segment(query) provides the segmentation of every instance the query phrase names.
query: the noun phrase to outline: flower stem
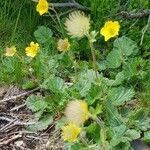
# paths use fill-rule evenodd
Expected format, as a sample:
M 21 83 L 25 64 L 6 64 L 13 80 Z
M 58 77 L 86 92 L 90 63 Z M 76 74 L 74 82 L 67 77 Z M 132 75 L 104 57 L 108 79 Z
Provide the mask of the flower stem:
M 81 136 L 80 137 L 80 141 L 90 150 L 89 146 L 86 140 Z
M 93 115 L 91 114 L 89 114 L 91 119 L 93 119 L 93 121 L 94 121 L 99 125 L 101 129 L 100 130 L 101 140 L 102 146 L 102 150 L 107 150 L 107 147 L 106 142 L 107 144 L 106 137 L 106 130 L 105 125 L 103 120 L 97 117 L 93 117 Z
M 96 66 L 96 60 L 95 49 L 92 41 L 89 34 L 88 33 L 87 38 L 88 38 L 91 50 L 92 57 L 93 63 L 93 68 L 95 72 L 96 77 L 98 80 L 98 72 Z
M 100 127 L 104 127 L 104 123 L 101 118 L 100 120 L 98 117 L 93 117 L 93 116 L 90 112 L 89 114 L 90 118 L 97 123 Z
M 58 22 L 63 36 L 65 35 L 64 32 L 64 30 L 61 23 L 60 18 L 57 12 L 54 8 L 51 9 L 55 14 Z

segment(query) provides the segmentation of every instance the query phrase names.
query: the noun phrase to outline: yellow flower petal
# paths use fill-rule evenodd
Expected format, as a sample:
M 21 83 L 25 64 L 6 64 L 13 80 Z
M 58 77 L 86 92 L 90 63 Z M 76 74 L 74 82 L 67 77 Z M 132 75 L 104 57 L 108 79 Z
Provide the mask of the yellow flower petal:
M 74 37 L 78 37 L 80 38 L 82 37 L 89 32 L 90 26 L 90 18 L 86 16 L 83 12 L 77 11 L 73 11 L 75 12 L 70 13 L 68 18 L 67 18 L 65 23 L 66 29 L 68 32 L 68 34 Z
M 111 38 L 117 36 L 119 33 L 120 26 L 118 21 L 107 21 L 104 26 L 100 31 L 100 34 L 104 36 L 105 40 L 106 41 L 107 41 Z
M 68 40 L 69 39 L 66 39 L 62 40 L 64 39 L 59 39 L 57 43 L 57 49 L 60 51 L 65 52 L 69 50 L 70 48 L 70 44 Z
M 39 0 L 37 6 L 36 7 L 36 11 L 39 12 L 40 15 L 44 15 L 43 14 L 48 12 L 48 4 L 47 0 Z
M 5 56 L 9 56 L 10 57 L 14 56 L 14 55 L 16 52 L 16 48 L 17 47 L 13 46 L 9 48 L 7 46 Z
M 69 102 L 65 110 L 65 115 L 68 122 L 72 122 L 78 125 L 80 125 L 84 123 L 89 117 L 88 106 L 86 102 L 84 101 L 78 100 L 73 101 Z
M 26 47 L 25 51 L 27 56 L 32 57 L 32 58 L 36 56 L 39 50 L 39 44 L 37 43 L 31 42 L 29 47 Z
M 69 124 L 63 127 L 62 130 L 62 138 L 65 140 L 63 141 L 74 142 L 77 140 L 79 133 L 80 135 L 81 129 L 82 128 L 79 128 L 76 124 L 70 123 Z
M 87 120 L 89 117 L 88 106 L 86 102 L 82 101 L 80 102 L 80 106 L 83 112 L 82 117 L 83 122 Z

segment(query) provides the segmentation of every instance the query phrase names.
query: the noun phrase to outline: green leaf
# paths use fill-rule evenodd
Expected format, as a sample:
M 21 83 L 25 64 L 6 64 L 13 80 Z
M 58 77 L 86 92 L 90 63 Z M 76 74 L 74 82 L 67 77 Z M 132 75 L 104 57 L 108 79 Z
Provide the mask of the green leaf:
M 107 67 L 110 68 L 117 68 L 121 65 L 122 61 L 122 59 L 123 59 L 121 54 L 120 51 L 116 50 L 112 50 L 107 56 L 106 59 L 107 63 Z
M 99 61 L 101 62 L 97 63 L 97 65 L 100 71 L 101 70 L 105 70 L 107 67 L 107 61 L 105 60 L 103 61 Z
M 27 107 L 33 111 L 34 112 L 41 111 L 39 110 L 44 110 L 47 106 L 47 104 L 44 100 L 44 98 L 38 96 L 32 95 L 28 97 L 26 101 L 26 103 Z
M 90 104 L 91 105 L 92 104 L 96 101 L 95 100 L 99 99 L 101 94 L 100 87 L 98 85 L 92 84 L 91 88 L 90 88 L 88 93 L 86 97 L 86 99 L 89 105 Z
M 146 142 L 150 142 L 150 131 L 146 131 L 145 133 L 144 131 L 144 135 L 143 140 Z
M 119 144 L 113 147 L 114 146 L 110 145 L 110 150 L 134 150 L 130 148 L 132 147 L 131 146 L 130 143 L 126 137 L 123 137 L 119 139 L 118 138 Z M 116 138 L 116 140 L 117 140 L 117 139 Z
M 126 126 L 124 125 L 119 125 L 121 126 L 117 126 L 109 129 L 109 130 L 111 137 L 110 145 L 114 147 L 115 146 L 119 144 L 122 140 L 122 139 L 126 140 L 125 139 L 124 135 L 126 130 Z
M 122 124 L 122 125 L 115 127 L 111 128 L 113 129 L 113 135 L 112 136 L 120 137 L 123 136 L 126 130 L 126 126 Z
M 66 88 L 65 83 L 63 79 L 59 77 L 50 77 L 49 79 L 45 80 L 43 84 L 42 85 L 43 88 L 48 89 L 54 93 L 63 93 L 65 89 Z
M 64 143 L 66 144 L 65 147 L 66 150 L 87 150 L 87 148 L 85 148 L 84 144 L 78 141 L 76 143 L 72 143 L 72 145 L 69 143 Z
M 81 74 L 79 76 L 78 83 L 77 81 L 76 87 L 79 92 L 81 96 L 85 97 L 88 93 L 91 87 L 92 83 L 94 83 L 94 82 L 96 78 L 94 70 L 90 69 L 92 70 L 88 70 L 81 72 Z
M 109 129 L 110 137 L 111 135 L 110 146 L 111 150 L 121 150 L 119 149 L 124 150 L 130 150 L 130 145 L 129 141 L 131 141 L 131 137 L 130 139 L 131 136 L 128 137 L 126 133 L 127 128 L 126 126 L 122 124 L 122 125 L 114 127 Z M 134 138 L 140 136 L 136 133 L 138 132 L 135 133 L 133 130 L 134 133 L 131 133 Z
M 92 107 L 90 107 L 90 111 L 93 117 L 94 118 L 95 118 L 100 114 L 102 113 L 102 105 L 97 104 L 96 108 L 95 109 Z
M 87 129 L 86 132 L 87 130 L 87 134 L 90 139 L 96 141 L 94 142 L 99 142 L 100 138 L 100 126 L 99 125 L 95 123 L 91 123 L 86 129 Z M 94 134 L 93 135 L 93 133 L 94 133 Z
M 128 60 L 128 62 L 123 65 L 123 73 L 126 78 L 130 78 L 134 76 L 139 75 L 142 71 L 142 69 L 145 63 L 143 59 L 141 58 L 132 58 Z
M 135 121 L 134 125 L 135 125 L 140 129 L 144 131 L 148 130 L 150 126 L 150 118 L 148 117 L 146 118 L 141 119 L 143 120 L 139 120 Z
M 120 63 L 125 62 L 126 57 L 129 56 L 134 53 L 137 53 L 138 49 L 137 50 L 137 46 L 135 42 L 128 38 L 123 36 L 124 37 L 119 38 L 114 41 L 114 47 L 112 51 L 107 55 L 106 59 L 106 63 L 108 68 L 117 68 L 122 64 Z
M 119 115 L 118 111 L 116 107 L 113 106 L 115 105 L 113 105 L 111 100 L 107 100 L 106 103 L 105 107 L 106 111 L 106 116 L 107 122 L 111 127 L 115 127 L 121 125 L 122 123 L 122 118 L 120 114 Z
M 47 129 L 49 125 L 53 123 L 53 116 L 50 114 L 43 116 L 43 118 L 39 120 L 39 121 L 34 124 L 28 126 L 27 129 L 28 130 L 35 132 L 40 131 Z
M 119 72 L 116 76 L 115 80 L 107 79 L 109 78 L 103 78 L 105 83 L 109 86 L 115 86 L 119 85 L 123 82 L 125 78 L 123 72 Z
M 109 98 L 111 100 L 113 105 L 118 106 L 122 105 L 127 101 L 132 100 L 130 99 L 134 96 L 134 92 L 133 89 L 127 89 L 121 86 L 120 87 L 114 88 L 112 88 L 108 96 L 108 100 Z
M 122 37 L 121 37 L 115 40 L 114 43 L 114 49 L 117 51 L 121 52 L 122 55 L 129 56 L 134 52 L 137 52 L 138 50 L 136 42 L 135 42 L 129 38 L 128 38 L 124 36 Z
M 132 140 L 134 140 L 140 138 L 141 135 L 139 134 L 141 134 L 140 131 L 137 131 L 133 129 L 128 129 L 125 134 L 125 136 L 131 139 Z
M 0 74 L 0 83 L 2 84 L 3 82 L 6 83 L 10 84 L 15 83 L 19 83 L 19 80 L 21 83 L 22 79 L 22 78 L 25 72 L 25 67 L 23 70 L 22 64 L 20 60 L 14 56 L 15 57 L 5 57 L 3 60 L 1 57 L 0 62 L 0 69 L 1 67 Z
M 30 80 L 25 80 L 25 81 L 22 85 L 22 89 L 31 89 L 36 87 L 36 83 L 34 81 Z
M 38 28 L 34 33 L 34 35 L 36 39 L 38 42 L 43 44 L 48 42 L 48 40 L 49 42 L 51 38 L 53 33 L 52 33 L 51 29 L 48 28 L 44 26 L 42 26 L 38 27 Z

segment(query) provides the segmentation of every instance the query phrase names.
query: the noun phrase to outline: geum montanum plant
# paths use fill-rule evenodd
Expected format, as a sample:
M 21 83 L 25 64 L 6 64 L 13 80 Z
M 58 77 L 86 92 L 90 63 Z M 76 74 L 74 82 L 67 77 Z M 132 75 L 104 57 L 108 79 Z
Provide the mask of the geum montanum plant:
M 78 11 L 74 11 L 67 17 L 64 24 L 65 30 L 57 15 L 57 17 L 63 36 L 58 39 L 54 38 L 52 31 L 48 27 L 40 26 L 34 33 L 37 42 L 31 42 L 25 49 L 25 53 L 27 57 L 20 55 L 14 45 L 6 49 L 5 57 L 12 57 L 21 61 L 21 65 L 20 69 L 24 70 L 22 88 L 32 88 L 38 85 L 41 89 L 43 94 L 39 96 L 33 95 L 27 97 L 26 106 L 34 112 L 37 123 L 26 127 L 30 130 L 37 131 L 45 129 L 52 123 L 56 123 L 56 128 L 61 129 L 61 133 L 66 149 L 77 149 L 116 150 L 131 149 L 130 141 L 140 138 L 143 132 L 145 137 L 148 133 L 149 122 L 146 118 L 146 115 L 142 107 L 135 105 L 133 110 L 127 105 L 135 96 L 135 91 L 130 81 L 134 78 L 142 78 L 145 73 L 142 69 L 144 65 L 144 62 L 142 58 L 138 57 L 138 48 L 136 43 L 129 38 L 124 36 L 118 38 L 121 26 L 119 22 L 110 20 L 106 22 L 99 32 L 95 31 L 91 31 L 91 25 L 90 16 L 87 16 L 84 12 Z M 108 54 L 100 58 L 96 55 L 97 51 L 94 44 L 97 44 L 97 37 L 100 37 L 99 33 L 104 37 L 104 41 L 107 42 L 112 39 L 116 38 L 113 43 L 113 48 L 109 50 Z M 92 61 L 80 60 L 79 53 L 75 50 L 79 50 L 78 41 L 81 41 L 86 39 L 88 43 L 88 48 L 86 44 L 84 48 L 90 49 Z M 40 15 L 47 13 L 50 15 L 49 9 L 55 11 L 52 5 L 48 4 L 47 0 L 39 0 L 36 9 Z M 61 115 L 61 119 L 53 120 L 53 117 L 57 114 Z

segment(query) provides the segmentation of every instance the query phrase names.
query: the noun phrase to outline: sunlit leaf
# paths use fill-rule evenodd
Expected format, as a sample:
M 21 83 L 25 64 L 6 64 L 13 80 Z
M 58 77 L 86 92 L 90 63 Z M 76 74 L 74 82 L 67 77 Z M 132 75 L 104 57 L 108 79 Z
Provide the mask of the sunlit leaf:
M 76 86 L 81 96 L 86 96 L 87 95 L 89 90 L 90 90 L 92 84 L 95 80 L 96 79 L 95 72 L 92 70 L 86 70 L 88 71 L 81 72 L 81 75 L 80 73 L 78 81 L 76 85 Z
M 134 95 L 134 90 L 132 89 L 127 89 L 121 86 L 121 87 L 116 88 L 112 88 L 110 92 L 108 97 L 109 99 L 110 100 L 111 100 L 113 105 L 118 106 L 122 105 L 126 102 L 130 100 L 131 100 L 131 99 Z
M 113 105 L 111 100 L 107 100 L 106 105 L 105 103 L 106 114 L 107 124 L 108 122 L 109 126 L 114 127 L 118 126 L 122 124 L 122 118 L 118 111 L 116 107 L 113 106 L 115 105 Z
M 114 43 L 114 48 L 115 50 L 120 52 L 122 55 L 129 56 L 134 52 L 134 53 L 138 51 L 138 50 L 136 42 L 135 42 L 129 38 L 124 36 L 122 37 L 121 37 L 115 40 Z
M 53 33 L 52 33 L 51 29 L 48 28 L 44 26 L 42 26 L 38 27 L 38 28 L 34 33 L 34 35 L 36 39 L 39 43 L 43 43 L 42 44 L 47 42 L 50 41 L 51 38 Z
M 45 110 L 43 109 L 47 107 L 47 104 L 44 100 L 44 98 L 34 95 L 32 95 L 28 97 L 26 101 L 26 104 L 29 109 L 30 109 L 34 112 L 41 110 Z
M 130 78 L 137 75 L 141 75 L 140 74 L 142 71 L 142 69 L 144 65 L 144 60 L 141 59 L 143 58 L 133 58 L 131 59 L 126 63 L 123 65 L 123 73 L 125 77 L 129 79 Z
M 43 88 L 48 89 L 54 93 L 63 93 L 64 90 L 66 86 L 65 87 L 65 83 L 63 79 L 59 77 L 50 77 L 49 79 L 45 80 L 43 84 L 42 85 Z
M 121 51 L 116 50 L 112 50 L 107 56 L 106 59 L 107 63 L 106 63 L 108 68 L 117 68 L 121 65 L 123 57 L 122 56 L 120 52 Z
M 50 114 L 43 116 L 43 118 L 42 118 L 34 124 L 28 126 L 27 129 L 28 130 L 35 132 L 40 131 L 47 129 L 50 124 L 52 124 L 53 120 L 53 116 Z

